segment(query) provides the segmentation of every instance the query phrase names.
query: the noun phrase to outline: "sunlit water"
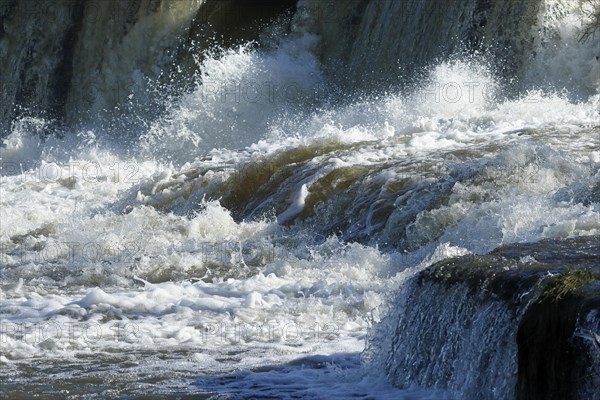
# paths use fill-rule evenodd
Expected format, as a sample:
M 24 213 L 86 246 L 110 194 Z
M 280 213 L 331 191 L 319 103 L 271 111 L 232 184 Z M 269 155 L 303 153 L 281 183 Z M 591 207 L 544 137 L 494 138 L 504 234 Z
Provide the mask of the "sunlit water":
M 0 309 L 2 390 L 10 394 L 51 393 L 57 396 L 192 395 L 271 396 L 275 398 L 438 398 L 447 396 L 431 389 L 396 389 L 387 383 L 385 373 L 359 360 L 369 331 L 382 317 L 380 309 L 417 272 L 437 261 L 458 255 L 487 252 L 502 244 L 600 234 L 600 156 L 599 95 L 577 100 L 571 93 L 542 89 L 507 95 L 493 69 L 476 58 L 439 63 L 425 71 L 413 90 L 359 99 L 337 99 L 311 50 L 317 38 L 306 35 L 283 42 L 274 50 L 257 50 L 245 45 L 205 59 L 196 89 L 173 100 L 164 116 L 142 125 L 140 136 L 106 134 L 106 129 L 90 127 L 45 136 L 52 122 L 29 117 L 16 120 L 2 147 Z

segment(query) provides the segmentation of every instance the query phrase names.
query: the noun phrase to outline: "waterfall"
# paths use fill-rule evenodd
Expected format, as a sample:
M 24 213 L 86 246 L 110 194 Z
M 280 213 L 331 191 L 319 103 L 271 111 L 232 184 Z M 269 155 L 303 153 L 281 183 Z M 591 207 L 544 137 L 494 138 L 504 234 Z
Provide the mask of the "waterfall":
M 520 85 L 515 89 L 523 91 L 543 82 L 560 90 L 566 87 L 578 90 L 577 95 L 588 96 L 598 91 L 598 62 L 596 58 L 600 53 L 600 48 L 597 40 L 580 41 L 585 26 L 590 23 L 591 5 L 572 0 L 525 0 L 503 1 L 473 0 L 440 2 L 421 0 L 398 1 L 394 0 L 369 1 L 353 0 L 340 5 L 334 2 L 324 2 L 317 0 L 301 0 L 298 7 L 309 14 L 309 29 L 322 37 L 320 55 L 335 77 L 345 85 L 372 90 L 393 86 L 410 80 L 422 68 L 452 56 L 479 53 L 492 63 L 500 74 L 509 80 L 516 80 Z
M 371 334 L 370 343 L 363 356 L 367 364 L 385 369 L 389 380 L 400 387 L 415 385 L 441 390 L 443 398 L 528 399 L 596 398 L 600 349 L 597 342 L 599 294 L 597 276 L 585 290 L 559 298 L 549 293 L 560 284 L 544 266 L 557 274 L 564 268 L 593 269 L 598 267 L 597 237 L 571 239 L 565 242 L 543 241 L 531 244 L 502 247 L 485 256 L 468 255 L 441 262 L 423 270 L 404 286 L 390 303 L 387 316 Z M 580 255 L 565 255 L 569 243 L 578 243 Z
M 67 392 L 107 398 L 164 395 L 248 398 L 524 399 L 529 400 L 598 399 L 600 340 L 599 252 L 600 228 L 600 49 L 597 0 L 0 0 L 0 368 L 3 396 L 63 396 Z
M 67 0 L 10 0 L 2 3 L 0 10 L 0 55 L 3 61 L 0 66 L 2 81 L 2 102 L 0 106 L 0 119 L 4 122 L 3 131 L 8 132 L 7 124 L 20 110 L 27 115 L 39 115 L 63 120 L 70 125 L 77 125 L 104 114 L 113 115 L 129 111 L 147 119 L 158 111 L 165 99 L 161 94 L 170 85 L 172 90 L 182 90 L 192 83 L 203 51 L 212 46 L 245 42 L 258 38 L 261 28 L 293 6 L 294 1 L 283 1 L 275 7 L 268 1 L 259 2 L 250 7 L 244 6 L 244 1 L 166 0 L 148 0 L 127 2 L 118 0 L 93 0 L 78 2 Z M 221 37 L 227 37 L 229 41 L 222 43 Z

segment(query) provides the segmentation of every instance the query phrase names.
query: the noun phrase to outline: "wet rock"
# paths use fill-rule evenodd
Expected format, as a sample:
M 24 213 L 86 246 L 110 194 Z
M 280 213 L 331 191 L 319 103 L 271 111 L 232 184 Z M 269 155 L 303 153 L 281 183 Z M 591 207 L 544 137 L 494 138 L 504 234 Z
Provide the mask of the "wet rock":
M 419 273 L 413 283 L 403 290 L 396 305 L 397 321 L 390 345 L 391 351 L 385 363 L 391 381 L 398 386 L 405 387 L 412 383 L 445 390 L 460 398 L 531 399 L 598 399 L 600 383 L 600 236 L 591 236 L 503 246 L 486 255 L 469 255 L 440 262 Z

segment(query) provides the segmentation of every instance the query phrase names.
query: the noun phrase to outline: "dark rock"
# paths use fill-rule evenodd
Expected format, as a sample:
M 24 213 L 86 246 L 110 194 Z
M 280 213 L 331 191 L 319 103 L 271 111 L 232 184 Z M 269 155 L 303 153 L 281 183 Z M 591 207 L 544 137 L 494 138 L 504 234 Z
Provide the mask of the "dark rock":
M 534 400 L 541 399 L 600 399 L 600 374 L 600 236 L 567 238 L 503 246 L 486 255 L 469 255 L 439 262 L 419 273 L 414 281 L 403 289 L 391 314 L 398 321 L 391 324 L 393 330 L 385 366 L 393 384 L 403 387 L 413 384 L 447 390 L 451 396 Z

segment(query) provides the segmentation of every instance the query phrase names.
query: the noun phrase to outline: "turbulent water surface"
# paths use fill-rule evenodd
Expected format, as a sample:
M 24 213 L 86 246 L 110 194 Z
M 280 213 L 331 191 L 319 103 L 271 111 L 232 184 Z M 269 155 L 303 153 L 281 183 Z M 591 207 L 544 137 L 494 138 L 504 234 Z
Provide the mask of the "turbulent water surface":
M 500 245 L 600 234 L 599 41 L 580 39 L 588 14 L 578 1 L 515 1 L 507 15 L 500 4 L 480 11 L 485 2 L 466 2 L 458 11 L 452 2 L 358 1 L 335 5 L 336 14 L 305 0 L 264 25 L 257 42 L 239 43 L 186 55 L 172 53 L 199 9 L 215 4 L 192 0 L 138 6 L 120 32 L 97 21 L 114 18 L 98 4 L 91 24 L 90 9 L 77 10 L 69 2 L 51 7 L 59 21 L 82 18 L 78 26 L 55 23 L 48 37 L 79 33 L 71 76 L 85 83 L 70 86 L 59 107 L 49 71 L 62 63 L 40 41 L 32 15 L 9 14 L 1 37 L 2 75 L 16 78 L 2 96 L 12 103 L 26 94 L 20 85 L 35 81 L 37 104 L 62 113 L 64 118 L 24 109 L 3 108 L 1 207 L 0 314 L 0 390 L 10 396 L 43 395 L 99 398 L 151 395 L 296 398 L 512 398 L 513 375 L 448 375 L 434 365 L 466 362 L 479 348 L 506 336 L 505 352 L 494 361 L 496 369 L 509 371 L 516 362 L 513 322 L 504 307 L 478 311 L 473 336 L 461 353 L 444 353 L 419 375 L 390 375 L 387 341 L 396 327 L 379 321 L 395 306 L 420 311 L 401 324 L 419 323 L 420 315 L 440 316 L 466 301 L 459 292 L 442 297 L 433 287 L 421 301 L 402 303 L 412 292 L 411 278 L 434 262 L 467 254 L 486 254 Z M 31 47 L 48 52 L 47 63 L 30 67 L 17 50 Z M 412 343 L 394 344 L 395 354 L 410 354 Z M 26 27 L 22 42 L 9 41 L 19 25 Z M 164 74 L 164 65 L 179 65 L 185 72 Z M 421 37 L 418 55 L 408 38 Z M 365 344 L 372 350 L 360 361 Z M 454 17 L 460 24 L 440 23 Z

